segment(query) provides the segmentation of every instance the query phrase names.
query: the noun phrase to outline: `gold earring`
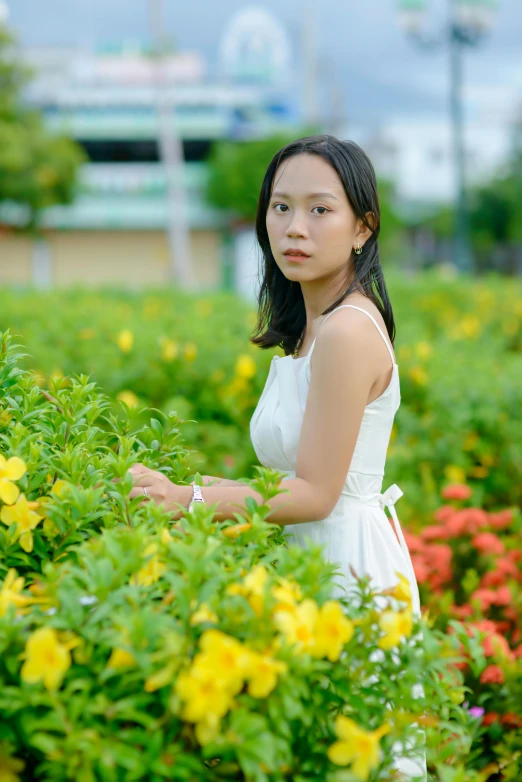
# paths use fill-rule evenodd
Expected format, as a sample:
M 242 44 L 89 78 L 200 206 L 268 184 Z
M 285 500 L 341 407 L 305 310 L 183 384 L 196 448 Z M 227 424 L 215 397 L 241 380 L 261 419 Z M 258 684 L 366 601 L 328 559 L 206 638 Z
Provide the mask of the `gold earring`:
M 362 254 L 363 249 L 359 242 L 356 247 L 355 249 L 355 253 L 358 255 Z

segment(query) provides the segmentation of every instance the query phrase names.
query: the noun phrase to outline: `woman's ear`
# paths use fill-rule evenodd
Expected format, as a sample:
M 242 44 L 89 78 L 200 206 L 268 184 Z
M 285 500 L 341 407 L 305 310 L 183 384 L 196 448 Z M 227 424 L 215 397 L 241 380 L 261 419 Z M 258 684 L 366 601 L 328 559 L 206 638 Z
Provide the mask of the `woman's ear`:
M 357 227 L 355 237 L 361 245 L 365 244 L 373 233 L 373 228 L 375 228 L 377 224 L 376 218 L 373 212 L 367 212 L 365 215 L 368 225 L 367 224 L 360 219 L 357 222 Z M 371 228 L 367 226 L 372 226 Z

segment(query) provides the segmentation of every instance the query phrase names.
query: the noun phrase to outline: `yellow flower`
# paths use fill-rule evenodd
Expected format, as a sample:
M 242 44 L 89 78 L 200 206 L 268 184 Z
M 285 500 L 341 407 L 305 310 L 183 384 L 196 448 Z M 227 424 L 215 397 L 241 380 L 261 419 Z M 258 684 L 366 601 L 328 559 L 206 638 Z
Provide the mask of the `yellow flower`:
M 472 315 L 466 315 L 461 319 L 460 323 L 460 327 L 462 332 L 466 337 L 471 338 L 475 338 L 480 334 L 481 330 L 481 322 L 476 316 Z
M 408 580 L 404 575 L 397 571 L 396 574 L 398 576 L 399 580 L 398 584 L 388 589 L 383 590 L 383 594 L 391 596 L 400 601 L 407 603 L 411 610 L 412 604 L 411 586 Z
M 196 724 L 195 729 L 196 738 L 201 746 L 203 746 L 215 740 L 219 732 L 220 724 L 220 720 L 215 715 L 209 714 L 205 716 L 205 718 Z
M 232 694 L 239 692 L 250 669 L 250 652 L 236 639 L 216 629 L 210 629 L 203 633 L 200 640 L 201 652 L 196 655 L 193 665 L 194 670 L 202 668 L 213 671 L 215 676 L 220 679 Z
M 465 691 L 462 687 L 451 690 L 449 695 L 452 702 L 457 705 L 463 702 L 465 697 Z
M 130 353 L 132 350 L 134 342 L 134 336 L 132 332 L 128 329 L 123 329 L 119 334 L 116 341 L 121 351 L 126 354 Z
M 241 524 L 237 523 L 230 526 L 223 530 L 222 529 L 222 534 L 229 539 L 233 539 L 239 537 L 242 533 L 250 530 L 252 526 L 250 523 L 245 523 Z
M 428 381 L 428 375 L 422 367 L 418 366 L 413 366 L 408 370 L 408 374 L 415 384 L 420 385 L 426 385 Z
M 21 679 L 28 683 L 35 683 L 42 680 L 45 687 L 49 690 L 58 689 L 66 672 L 71 664 L 71 657 L 68 648 L 59 641 L 56 631 L 51 628 L 40 628 L 31 635 L 26 644 L 25 661 L 21 670 Z
M 0 782 L 21 782 L 21 777 L 17 774 L 25 768 L 25 762 L 15 757 L 4 754 L 4 753 L 0 744 Z
M 433 354 L 433 349 L 430 343 L 422 341 L 415 345 L 415 350 L 418 357 L 422 359 L 428 358 Z
M 242 354 L 237 358 L 235 368 L 236 375 L 241 378 L 248 380 L 255 376 L 257 369 L 256 363 L 252 357 L 246 354 Z
M 287 665 L 283 662 L 266 655 L 250 652 L 250 670 L 248 676 L 248 692 L 252 697 L 261 698 L 266 698 L 276 686 L 278 675 L 287 671 Z
M 171 664 L 157 671 L 149 676 L 146 680 L 144 686 L 144 690 L 147 692 L 153 692 L 169 684 L 173 681 L 176 670 L 176 666 Z
M 331 600 L 326 602 L 320 609 L 314 630 L 314 644 L 311 650 L 312 655 L 319 658 L 327 656 L 332 663 L 339 659 L 344 645 L 350 641 L 354 632 L 354 625 L 343 613 L 339 602 Z
M 292 609 L 302 598 L 301 589 L 297 583 L 282 577 L 278 579 L 278 584 L 272 587 L 271 593 L 278 602 L 273 611 L 281 610 L 286 607 Z
M 160 337 L 161 355 L 162 360 L 167 363 L 171 362 L 177 357 L 178 351 L 178 347 L 177 343 L 170 339 L 164 336 Z
M 150 558 L 146 564 L 135 574 L 131 576 L 130 583 L 134 585 L 149 586 L 158 581 L 161 576 L 166 569 L 166 565 L 160 561 L 159 557 L 156 555 L 157 545 L 153 543 L 146 548 L 143 553 L 145 557 L 150 555 Z
M 466 483 L 466 471 L 461 467 L 457 465 L 447 465 L 444 470 L 444 474 L 447 479 L 453 483 Z
M 328 748 L 327 754 L 331 762 L 342 767 L 351 764 L 351 773 L 361 780 L 367 780 L 371 772 L 380 762 L 381 752 L 379 743 L 382 736 L 389 732 L 390 727 L 386 724 L 373 731 L 367 731 L 361 728 L 352 720 L 340 714 L 335 720 L 335 731 L 339 740 Z
M 15 504 L 11 506 L 4 506 L 0 511 L 0 520 L 8 526 L 16 523 L 15 536 L 15 540 L 19 538 L 20 546 L 28 553 L 32 552 L 33 548 L 33 538 L 32 531 L 44 517 L 36 513 L 33 509 L 39 503 L 31 503 L 26 500 L 25 495 L 21 494 Z
M 11 505 L 16 502 L 20 492 L 19 488 L 12 483 L 21 479 L 27 470 L 25 463 L 18 457 L 12 457 L 6 460 L 4 456 L 0 454 L 0 500 L 7 505 Z
M 134 655 L 130 652 L 120 647 L 113 649 L 110 657 L 107 663 L 107 667 L 114 668 L 132 667 L 136 665 L 136 661 Z
M 217 676 L 214 670 L 195 665 L 189 670 L 179 674 L 175 683 L 175 692 L 184 703 L 181 716 L 185 721 L 198 723 L 204 721 L 211 715 L 219 719 L 227 713 L 232 703 L 232 696 L 224 678 Z
M 172 535 L 171 534 L 167 528 L 163 528 L 160 538 L 161 542 L 165 545 L 167 545 L 173 541 Z
M 24 578 L 18 577 L 15 569 L 11 568 L 7 573 L 0 592 L 0 616 L 4 615 L 12 604 L 18 609 L 17 615 L 24 613 L 24 609 L 33 602 L 36 602 L 31 598 L 21 594 L 24 586 Z
M 55 494 L 56 496 L 60 497 L 64 496 L 65 492 L 71 487 L 71 484 L 66 481 L 61 479 L 57 479 L 53 485 L 51 490 L 51 494 Z
M 227 589 L 227 593 L 231 595 L 241 595 L 246 597 L 253 610 L 257 616 L 262 616 L 264 609 L 264 602 L 263 600 L 265 584 L 268 578 L 268 573 L 266 569 L 263 565 L 257 565 L 251 571 L 246 574 L 243 584 L 236 584 L 230 585 Z
M 216 614 L 210 610 L 206 603 L 202 603 L 192 616 L 191 615 L 190 624 L 193 626 L 204 622 L 208 622 L 216 624 L 218 622 L 218 618 Z
M 306 599 L 291 612 L 285 608 L 274 613 L 274 623 L 278 630 L 283 633 L 288 643 L 296 646 L 303 651 L 309 651 L 313 648 L 315 641 L 314 633 L 319 611 L 317 604 L 312 599 Z
M 188 343 L 184 349 L 184 356 L 187 361 L 194 361 L 197 356 L 197 346 L 193 343 Z
M 139 404 L 139 400 L 137 396 L 133 392 L 129 390 L 123 390 L 117 395 L 117 399 L 122 401 L 130 407 L 135 407 Z
M 410 610 L 398 612 L 387 610 L 380 615 L 378 624 L 380 628 L 385 634 L 378 642 L 378 646 L 383 649 L 388 650 L 399 644 L 402 638 L 411 635 L 413 622 L 412 618 L 412 614 Z

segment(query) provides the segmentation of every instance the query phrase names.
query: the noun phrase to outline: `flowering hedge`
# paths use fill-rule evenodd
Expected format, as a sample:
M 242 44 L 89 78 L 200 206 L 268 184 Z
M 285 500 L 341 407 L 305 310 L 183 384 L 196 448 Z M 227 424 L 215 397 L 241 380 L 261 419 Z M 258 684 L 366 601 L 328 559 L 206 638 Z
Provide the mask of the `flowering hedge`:
M 453 663 L 474 658 L 473 644 L 457 621 L 448 635 L 412 617 L 408 583 L 401 577 L 395 589 L 376 595 L 364 578 L 347 598 L 332 600 L 333 568 L 324 563 L 318 548 L 285 547 L 280 527 L 269 523 L 266 501 L 280 491 L 281 473 L 261 469 L 253 484 L 264 498 L 262 506 L 249 501 L 247 517 L 213 524 L 210 509 L 198 507 L 174 525 L 162 507 L 128 499 L 130 464 L 139 460 L 181 482 L 188 479 L 186 453 L 176 417 L 153 411 L 148 425 L 137 424 L 123 403 L 119 419 L 111 410 L 108 399 L 84 377 L 56 382 L 43 391 L 19 365 L 19 352 L 5 333 L 0 342 L 0 521 L 0 779 L 5 780 L 218 780 L 327 780 L 331 782 L 390 779 L 397 752 L 413 758 L 424 746 L 436 779 L 483 779 L 465 766 L 478 721 L 459 705 L 467 695 L 462 676 Z
M 0 290 L 0 330 L 10 328 L 27 346 L 30 355 L 24 361 L 44 388 L 52 376 L 88 373 L 113 399 L 119 396 L 131 405 L 142 404 L 160 409 L 166 414 L 173 411 L 188 422 L 183 429 L 193 470 L 235 478 L 250 473 L 257 460 L 246 431 L 267 375 L 272 351 L 263 352 L 248 343 L 256 319 L 253 308 L 232 294 L 217 293 L 203 297 L 156 289 L 143 292 L 66 290 L 36 293 Z M 473 281 L 446 280 L 434 273 L 419 274 L 413 279 L 385 272 L 397 324 L 396 354 L 400 370 L 402 402 L 397 416 L 387 459 L 387 473 L 390 483 L 397 482 L 405 493 L 401 501 L 401 519 L 410 524 L 425 523 L 437 508 L 442 486 L 448 482 L 466 482 L 473 489 L 475 502 L 486 509 L 521 503 L 522 477 L 522 385 L 522 288 L 516 281 L 492 277 Z
M 463 671 L 469 691 L 467 706 L 482 724 L 475 748 L 476 766 L 490 771 L 492 779 L 519 780 L 522 776 L 522 552 L 520 544 L 522 532 L 522 514 L 519 508 L 507 508 L 493 513 L 470 505 L 472 494 L 468 485 L 447 485 L 441 494 L 445 502 L 435 514 L 435 523 L 425 527 L 419 535 L 406 534 L 421 592 L 421 601 L 429 610 L 440 629 L 452 631 L 451 620 L 462 620 L 474 646 L 473 659 L 465 659 L 457 665 Z

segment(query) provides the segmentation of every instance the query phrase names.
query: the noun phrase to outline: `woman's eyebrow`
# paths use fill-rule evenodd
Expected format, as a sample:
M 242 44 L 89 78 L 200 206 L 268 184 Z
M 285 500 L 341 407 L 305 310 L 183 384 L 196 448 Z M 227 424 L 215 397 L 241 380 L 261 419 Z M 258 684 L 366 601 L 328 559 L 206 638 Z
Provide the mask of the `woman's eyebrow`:
M 319 198 L 329 198 L 333 199 L 337 201 L 340 200 L 337 197 L 330 193 L 326 192 L 321 192 L 317 193 L 312 193 L 305 196 L 306 199 Z M 275 191 L 272 193 L 272 197 L 277 197 L 289 199 L 292 197 L 288 194 L 280 191 Z

